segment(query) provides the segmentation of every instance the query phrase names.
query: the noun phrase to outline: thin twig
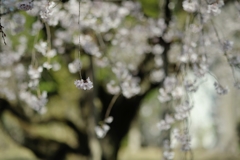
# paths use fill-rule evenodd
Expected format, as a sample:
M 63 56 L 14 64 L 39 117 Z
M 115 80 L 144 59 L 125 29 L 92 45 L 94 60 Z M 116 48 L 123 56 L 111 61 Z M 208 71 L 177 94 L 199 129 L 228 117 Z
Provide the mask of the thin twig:
M 49 51 L 51 48 L 51 33 L 49 25 L 45 22 L 44 22 L 47 33 L 47 37 L 48 49 Z
M 221 48 L 223 44 L 222 43 L 217 30 L 212 19 L 211 18 L 211 22 L 215 33 L 217 37 L 219 44 L 220 42 Z M 226 58 L 229 65 L 230 63 L 230 61 L 229 56 L 228 56 L 226 51 L 224 49 L 224 55 Z M 230 65 L 231 70 L 233 75 L 234 81 L 236 79 L 233 67 Z
M 6 35 L 4 31 L 3 30 L 4 27 L 2 26 L 1 21 L 1 14 L 0 16 L 0 32 L 2 35 L 2 39 L 3 39 L 5 46 L 6 44 L 6 43 L 5 39 Z M 0 12 L 1 10 L 1 1 L 0 3 Z
M 81 51 L 81 41 L 80 40 L 81 36 L 81 32 L 80 19 L 80 0 L 79 1 L 79 17 L 78 21 L 79 29 L 79 44 L 78 49 L 79 47 L 78 51 L 79 49 L 78 54 L 78 58 L 80 61 Z M 81 68 L 80 66 L 79 73 L 80 79 L 82 79 Z
M 115 103 L 117 99 L 120 95 L 121 94 L 117 94 L 115 95 L 114 95 L 108 107 L 105 115 L 105 119 L 109 116 L 113 106 Z

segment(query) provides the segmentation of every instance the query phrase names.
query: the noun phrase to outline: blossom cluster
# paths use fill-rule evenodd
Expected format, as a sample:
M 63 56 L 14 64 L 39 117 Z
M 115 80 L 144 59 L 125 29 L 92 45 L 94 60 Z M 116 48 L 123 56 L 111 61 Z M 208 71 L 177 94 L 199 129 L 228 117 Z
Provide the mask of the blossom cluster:
M 181 144 L 181 148 L 183 151 L 187 151 L 191 150 L 191 135 L 190 137 L 189 132 L 186 128 L 183 133 L 184 134 L 180 134 L 179 130 L 177 129 L 176 128 L 173 132 L 174 136 Z
M 216 90 L 216 92 L 220 95 L 224 95 L 228 93 L 228 89 L 223 87 L 223 86 L 216 82 L 214 82 L 214 86 Z
M 29 92 L 25 91 L 21 91 L 19 97 L 20 95 L 20 99 L 22 100 L 29 106 L 38 112 L 42 114 L 46 112 L 46 108 L 45 107 L 47 103 L 48 99 L 47 98 L 47 93 L 46 91 L 42 92 L 42 94 L 38 96 L 36 96 L 32 94 Z
M 165 117 L 165 119 L 160 121 L 157 125 L 160 130 L 167 130 L 171 128 L 171 123 L 172 125 L 175 121 L 175 120 L 172 116 L 167 114 Z
M 25 1 L 24 1 L 17 3 L 17 8 L 21 10 L 27 11 L 32 9 L 33 7 L 33 0 L 27 0 Z
M 110 125 L 113 121 L 113 117 L 112 116 L 108 116 L 110 117 L 107 117 L 104 121 L 99 123 L 99 125 L 95 127 L 95 131 L 98 138 L 104 138 L 109 130 L 110 130 L 110 128 L 109 123 Z
M 121 63 L 117 63 L 115 67 L 112 68 L 112 72 L 113 71 L 120 82 L 120 88 L 117 86 L 114 87 L 116 91 L 121 89 L 122 93 L 126 98 L 130 98 L 140 93 L 141 89 L 139 85 L 139 81 L 141 81 L 136 77 L 134 77 L 130 74 L 128 69 Z M 108 90 L 111 92 L 109 93 L 113 92 L 113 88 L 110 88 L 110 84 L 108 84 Z
M 93 88 L 93 84 L 90 79 L 89 76 L 86 80 L 80 79 L 82 80 L 76 80 L 74 83 L 75 85 L 78 89 L 89 90 Z
M 233 55 L 229 52 L 234 50 L 233 41 L 222 41 L 220 36 L 217 34 L 213 25 L 208 26 L 207 22 L 221 13 L 222 7 L 224 4 L 223 0 L 209 0 L 201 2 L 197 0 L 184 0 L 182 4 L 183 10 L 190 14 L 197 13 L 198 18 L 194 19 L 195 24 L 189 24 L 186 28 L 186 32 L 180 32 L 176 26 L 177 19 L 173 18 L 169 24 L 162 18 L 156 19 L 148 18 L 139 12 L 141 8 L 138 2 L 124 1 L 119 6 L 114 3 L 83 0 L 80 3 L 80 12 L 79 9 L 79 1 L 75 0 L 70 0 L 64 4 L 55 4 L 55 2 L 44 1 L 33 1 L 28 0 L 17 3 L 17 9 L 28 11 L 27 14 L 39 16 L 43 19 L 46 26 L 58 26 L 51 39 L 53 50 L 48 43 L 44 41 L 40 41 L 34 45 L 37 53 L 33 54 L 34 60 L 27 70 L 20 62 L 27 48 L 27 42 L 22 39 L 16 51 L 8 49 L 1 51 L 0 58 L 0 66 L 4 68 L 0 70 L 0 87 L 3 87 L 0 93 L 10 99 L 15 100 L 19 94 L 21 100 L 38 112 L 42 113 L 46 110 L 45 106 L 47 102 L 47 93 L 44 91 L 39 92 L 39 84 L 44 68 L 54 70 L 54 65 L 51 61 L 59 52 L 65 56 L 72 53 L 67 52 L 69 44 L 73 44 L 73 48 L 79 45 L 79 50 L 85 54 L 90 55 L 102 67 L 111 66 L 112 71 L 115 75 L 117 80 L 109 80 L 106 86 L 107 91 L 111 94 L 115 95 L 121 93 L 127 98 L 131 98 L 144 92 L 147 87 L 153 84 L 163 84 L 159 90 L 159 94 L 158 98 L 161 103 L 172 104 L 172 113 L 168 113 L 157 125 L 160 130 L 169 130 L 172 126 L 178 122 L 184 122 L 189 116 L 190 112 L 193 107 L 189 99 L 193 93 L 197 91 L 199 87 L 199 83 L 208 72 L 211 61 L 209 47 L 214 54 L 218 53 L 219 49 L 223 52 L 232 68 L 240 68 L 240 59 L 239 55 Z M 96 126 L 95 130 L 98 137 L 102 138 L 106 135 L 110 128 L 109 124 L 113 121 L 113 117 L 107 117 L 100 125 Z M 12 33 L 17 34 L 23 30 L 26 21 L 25 16 L 18 14 L 13 17 L 13 28 Z M 175 138 L 181 142 L 183 151 L 190 151 L 190 136 L 186 129 L 183 134 L 176 134 Z M 84 65 L 79 59 L 85 56 L 80 55 L 77 60 L 69 60 L 68 67 L 70 73 L 76 73 L 80 71 Z M 92 89 L 94 85 L 90 78 L 82 79 L 74 81 L 75 86 L 79 89 L 88 90 Z M 28 87 L 23 89 L 17 86 L 21 93 L 14 93 L 14 89 L 5 88 L 13 84 L 7 81 L 14 75 L 19 83 L 26 82 Z M 167 66 L 163 58 L 164 54 L 169 50 L 165 45 L 174 44 L 170 47 L 168 56 L 170 63 L 174 63 L 174 69 L 169 69 L 168 72 L 173 72 L 176 74 L 168 73 L 163 69 Z M 31 34 L 36 36 L 43 27 L 42 21 L 38 20 L 32 25 L 33 30 Z M 139 67 L 144 58 L 151 54 L 154 63 L 150 64 L 144 64 L 146 68 L 140 70 Z M 228 90 L 215 81 L 214 86 L 217 93 L 221 95 L 227 94 Z M 163 155 L 165 159 L 173 159 L 174 154 L 170 148 L 165 150 Z M 147 73 L 149 79 L 140 79 L 141 71 L 152 67 L 149 73 Z M 47 61 L 42 64 L 38 63 L 39 52 Z M 15 7 L 10 2 L 4 1 L 3 5 L 10 7 Z M 181 47 L 175 49 L 175 41 L 181 41 Z M 188 79 L 187 76 L 191 71 L 194 75 L 194 79 Z M 135 25 L 130 25 L 128 19 L 134 19 Z M 236 87 L 240 88 L 240 84 L 239 80 L 235 80 Z M 5 20 L 6 28 L 11 28 L 9 23 Z M 152 39 L 151 44 L 148 39 Z M 146 82 L 150 84 L 142 84 Z
M 173 109 L 159 122 L 157 126 L 161 130 L 167 130 L 171 129 L 173 125 L 177 124 L 176 122 L 184 123 L 187 128 L 183 130 L 183 134 L 180 134 L 179 131 L 174 131 L 175 137 L 180 143 L 183 151 L 187 151 L 191 150 L 191 137 L 188 130 L 188 124 L 186 120 L 189 116 L 193 105 L 191 97 L 198 89 L 200 84 L 208 78 L 204 75 L 210 75 L 218 81 L 215 75 L 209 71 L 209 63 L 213 63 L 208 56 L 210 55 L 207 48 L 211 49 L 211 52 L 217 53 L 221 52 L 227 60 L 233 72 L 233 76 L 235 81 L 235 86 L 238 87 L 239 81 L 237 77 L 237 68 L 239 68 L 239 63 L 238 56 L 229 51 L 234 51 L 233 41 L 229 40 L 223 40 L 217 30 L 213 20 L 217 15 L 221 14 L 222 7 L 224 4 L 224 0 L 210 0 L 204 1 L 190 0 L 192 1 L 184 0 L 182 4 L 183 9 L 190 14 L 197 13 L 200 15 L 200 20 L 196 23 L 191 23 L 187 29 L 189 31 L 181 38 L 183 45 L 176 49 L 181 49 L 178 58 L 169 56 L 170 60 L 178 65 L 175 73 L 174 74 L 163 79 L 163 84 L 159 90 L 159 94 L 158 98 L 161 103 L 164 103 Z M 214 82 L 214 86 L 217 94 L 224 95 L 228 93 L 228 89 L 217 82 Z M 166 155 L 165 159 L 172 159 L 170 151 L 166 150 L 164 155 Z M 205 26 L 214 32 L 209 32 L 212 36 L 204 34 L 205 30 Z M 169 50 L 176 53 L 175 46 Z M 210 26 L 206 23 L 211 21 Z M 196 37 L 197 34 L 201 36 Z
M 52 14 L 52 10 L 55 5 L 56 5 L 55 2 L 49 2 L 44 9 L 40 11 L 40 15 L 42 19 L 47 20 Z

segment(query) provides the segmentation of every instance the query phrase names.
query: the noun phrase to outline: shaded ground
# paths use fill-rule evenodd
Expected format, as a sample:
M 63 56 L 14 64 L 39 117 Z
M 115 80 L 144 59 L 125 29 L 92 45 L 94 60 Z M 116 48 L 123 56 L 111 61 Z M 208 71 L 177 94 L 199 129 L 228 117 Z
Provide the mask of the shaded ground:
M 37 160 L 34 155 L 31 151 L 20 146 L 15 144 L 5 133 L 0 130 L 0 160 Z M 119 155 L 118 159 L 121 160 L 160 160 L 162 156 L 161 150 L 158 148 L 142 148 L 138 150 L 134 151 L 124 148 L 126 149 L 121 149 Z M 210 151 L 196 150 L 198 151 L 194 151 L 194 160 L 240 160 L 240 152 L 236 155 L 216 152 Z M 69 155 L 67 159 L 65 160 L 86 160 L 82 157 L 81 157 L 74 155 Z M 177 152 L 175 158 L 175 160 L 180 160 L 184 159 L 184 154 L 179 152 Z
M 162 156 L 161 150 L 157 148 L 144 148 L 137 151 L 131 151 L 126 149 L 122 149 L 120 152 L 119 156 L 119 160 L 160 160 Z M 224 153 L 225 152 L 219 153 L 219 152 L 200 150 L 196 150 L 198 151 L 194 151 L 194 160 L 240 160 L 240 153 L 236 154 L 236 155 Z M 184 154 L 180 152 L 177 151 L 175 156 L 175 160 L 185 160 L 184 158 Z M 188 160 L 190 160 L 189 157 Z

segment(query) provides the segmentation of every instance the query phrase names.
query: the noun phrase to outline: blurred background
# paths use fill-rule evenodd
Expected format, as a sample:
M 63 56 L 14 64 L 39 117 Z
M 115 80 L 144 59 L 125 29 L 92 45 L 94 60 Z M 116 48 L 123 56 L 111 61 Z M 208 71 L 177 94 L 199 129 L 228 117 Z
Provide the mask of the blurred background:
M 0 51 L 0 160 L 123 160 L 164 160 L 164 140 L 171 140 L 171 151 L 174 151 L 176 160 L 186 159 L 203 160 L 240 160 L 240 74 L 239 38 L 240 34 L 239 3 L 233 0 L 225 1 L 225 5 L 220 7 L 221 0 L 204 1 L 146 0 L 125 1 L 95 0 L 79 0 L 39 1 L 1 0 L 1 33 L 6 33 L 5 41 L 7 45 L 1 40 Z M 183 153 L 179 144 L 173 137 L 171 131 L 160 131 L 157 125 L 167 113 L 173 113 L 173 108 L 187 98 L 192 103 L 193 107 L 186 120 L 173 125 L 170 130 L 187 124 L 191 138 L 191 150 Z M 181 98 L 165 103 L 159 101 L 159 89 L 163 87 L 165 78 L 176 75 L 177 85 L 184 86 L 184 80 L 187 76 L 198 81 L 197 92 L 189 93 L 185 92 L 180 94 Z M 106 116 L 113 116 L 113 122 L 109 124 L 110 129 L 103 138 L 99 138 L 95 128 L 105 122 Z M 76 79 L 85 79 L 89 77 L 94 87 L 90 90 L 80 90 L 73 84 Z M 231 39 L 234 43 L 232 50 L 225 54 L 219 43 L 219 39 Z M 218 95 L 213 84 L 217 82 L 227 87 L 229 92 L 225 95 Z M 188 56 L 197 56 L 196 60 L 184 59 L 184 49 L 189 45 L 192 51 Z M 202 65 L 208 68 L 202 77 L 196 76 L 195 69 L 199 71 Z M 207 12 L 212 5 L 221 11 L 214 15 Z M 31 10 L 25 10 L 19 6 L 23 3 L 30 6 Z M 189 2 L 187 8 L 183 9 L 183 3 Z M 81 77 L 79 77 L 79 66 L 81 66 Z M 234 63 L 230 63 L 230 58 L 235 59 Z M 46 56 L 51 52 L 54 56 Z M 32 79 L 31 74 L 38 77 Z M 35 68 L 33 73 L 30 67 Z

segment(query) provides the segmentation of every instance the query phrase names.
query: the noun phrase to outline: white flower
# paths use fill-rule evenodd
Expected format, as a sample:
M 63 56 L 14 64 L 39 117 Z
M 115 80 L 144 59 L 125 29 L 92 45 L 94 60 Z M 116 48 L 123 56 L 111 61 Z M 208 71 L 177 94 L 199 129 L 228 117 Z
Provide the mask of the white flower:
M 25 101 L 25 102 L 28 106 L 42 114 L 46 112 L 46 108 L 45 107 L 48 100 L 47 97 L 47 92 L 45 91 L 43 91 L 41 95 L 38 97 L 29 92 L 25 91 L 21 91 L 19 96 L 21 100 Z
M 82 65 L 82 64 L 79 59 L 74 60 L 71 64 L 70 62 L 68 65 L 68 68 L 71 74 L 72 73 L 76 73 L 81 69 Z
M 52 64 L 51 64 L 48 62 L 44 62 L 43 67 L 49 70 L 50 69 L 52 68 Z
M 106 134 L 106 132 L 104 132 L 104 131 L 100 126 L 96 126 L 95 128 L 95 132 L 96 132 L 98 138 L 104 138 Z
M 175 120 L 174 119 L 171 115 L 167 114 L 165 117 L 165 119 L 166 123 L 170 124 L 174 123 Z
M 160 95 L 158 97 L 159 101 L 163 103 L 171 100 L 171 98 L 166 91 L 162 88 L 159 89 Z
M 168 113 L 165 117 L 165 119 L 160 121 L 157 125 L 157 127 L 161 130 L 167 130 L 171 128 L 171 126 L 169 126 L 175 122 L 175 121 L 173 117 L 170 115 Z
M 174 116 L 176 120 L 182 120 L 188 117 L 188 113 L 186 112 L 177 112 L 177 114 L 176 112 Z
M 33 7 L 33 2 L 31 1 L 24 1 L 17 3 L 17 5 L 16 5 L 18 9 L 26 11 L 31 10 Z
M 157 56 L 156 57 L 155 55 L 154 60 L 156 67 L 162 67 L 163 65 L 163 60 L 161 56 L 159 55 Z
M 150 74 L 150 78 L 151 82 L 160 82 L 164 79 L 165 75 L 165 74 L 164 70 L 160 69 L 158 70 L 153 70 Z
M 175 108 L 176 112 L 174 116 L 176 120 L 182 120 L 188 117 L 189 113 L 189 112 L 193 107 L 190 105 L 188 101 L 186 101 L 186 102 L 176 107 Z
M 164 50 L 162 46 L 158 44 L 154 45 L 152 49 L 152 53 L 156 55 L 162 54 L 162 53 Z
M 182 87 L 179 86 L 175 88 L 171 93 L 173 98 L 175 99 L 179 99 L 184 95 L 184 91 Z
M 43 70 L 43 69 L 40 65 L 38 68 L 34 67 L 31 65 L 30 64 L 28 71 L 28 75 L 29 75 L 31 79 L 37 79 L 41 77 L 41 73 Z
M 177 82 L 176 78 L 174 77 L 166 77 L 163 84 L 166 92 L 167 93 L 173 92 L 171 91 L 174 89 Z
M 170 129 L 171 125 L 170 127 L 170 123 L 169 125 L 165 120 L 161 120 L 157 125 L 157 126 L 159 129 L 160 130 L 166 130 Z
M 84 79 L 78 80 L 77 79 L 74 83 L 78 89 L 89 90 L 92 88 L 93 88 L 93 84 L 89 78 L 88 76 L 87 80 L 82 80 Z
M 217 15 L 221 13 L 221 9 L 220 8 L 225 4 L 223 3 L 217 2 L 219 3 L 213 3 L 209 5 L 208 4 L 208 8 L 207 12 L 214 15 Z
M 61 67 L 60 63 L 56 62 L 55 61 L 52 65 L 52 69 L 53 71 L 57 71 L 61 69 Z
M 119 93 L 120 91 L 120 87 L 114 83 L 116 82 L 112 80 L 107 84 L 107 90 L 109 93 L 114 95 Z
M 223 87 L 223 86 L 216 82 L 214 82 L 215 89 L 218 94 L 220 95 L 224 95 L 228 93 L 228 89 Z
M 41 55 L 46 55 L 47 46 L 47 42 L 41 41 L 40 40 L 39 44 L 37 44 L 34 46 L 37 51 L 41 53 L 43 54 Z
M 110 116 L 104 120 L 104 122 L 109 123 L 109 124 L 113 122 L 113 118 L 114 117 Z
M 163 155 L 165 159 L 166 158 L 167 160 L 171 160 L 174 159 L 174 152 L 168 151 L 164 151 Z
M 110 116 L 104 120 L 105 121 L 100 123 L 103 123 L 99 126 L 97 126 L 95 127 L 95 131 L 96 133 L 98 138 L 104 138 L 107 133 L 110 129 L 110 126 L 108 124 L 112 123 L 113 119 L 113 118 L 114 117 Z
M 110 127 L 107 125 L 105 124 L 101 126 L 97 126 L 95 127 L 95 131 L 96 133 L 98 138 L 104 138 L 108 131 L 109 131 Z
M 223 50 L 226 52 L 232 50 L 234 42 L 232 41 L 227 40 L 223 42 Z
M 196 92 L 198 88 L 197 84 L 195 83 L 197 82 L 196 79 L 194 80 L 186 80 L 184 81 L 184 85 L 185 89 L 189 92 Z
M 117 62 L 116 64 L 112 69 L 112 70 L 115 74 L 119 80 L 123 80 L 127 79 L 130 75 L 125 65 L 124 66 L 121 62 Z
M 56 51 L 57 50 L 53 49 L 46 52 L 48 53 L 44 54 L 42 55 L 49 58 L 54 58 L 52 57 L 56 56 Z
M 38 87 L 39 83 L 39 79 L 34 79 L 30 80 L 30 82 L 28 83 L 28 87 L 34 90 L 35 89 Z
M 80 36 L 80 42 L 82 47 L 87 54 L 93 55 L 97 57 L 101 57 L 102 54 L 101 53 L 98 46 L 93 40 L 91 36 L 87 35 L 82 35 L 84 36 Z
M 187 151 L 191 149 L 191 142 L 190 144 L 191 140 L 191 137 L 188 132 L 188 130 L 184 130 L 184 133 L 181 135 L 178 130 L 177 131 L 176 129 L 174 134 L 176 139 L 181 143 L 181 147 L 183 151 Z
M 50 2 L 45 8 L 44 10 L 40 11 L 40 17 L 45 20 L 47 20 L 52 14 L 52 10 L 55 4 L 55 2 Z
M 130 98 L 140 93 L 141 89 L 139 85 L 138 84 L 139 79 L 130 77 L 130 79 L 125 81 L 121 84 L 122 92 L 124 96 L 124 97 L 129 98 Z
M 187 12 L 191 13 L 196 12 L 197 8 L 197 3 L 194 1 L 190 2 L 187 0 L 183 1 L 183 4 L 182 5 L 184 10 Z

